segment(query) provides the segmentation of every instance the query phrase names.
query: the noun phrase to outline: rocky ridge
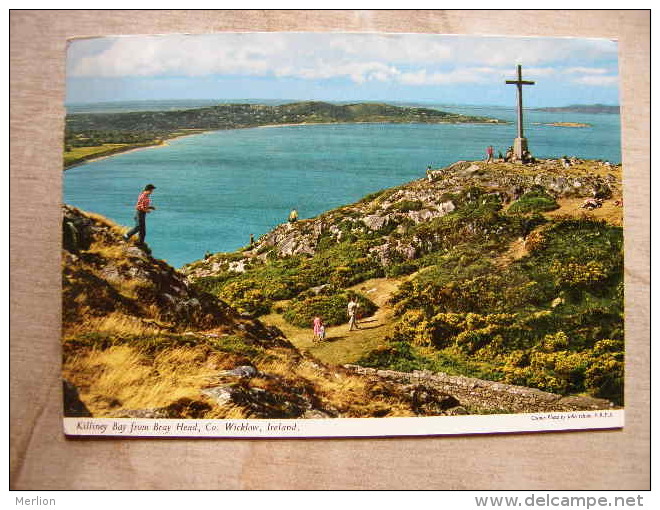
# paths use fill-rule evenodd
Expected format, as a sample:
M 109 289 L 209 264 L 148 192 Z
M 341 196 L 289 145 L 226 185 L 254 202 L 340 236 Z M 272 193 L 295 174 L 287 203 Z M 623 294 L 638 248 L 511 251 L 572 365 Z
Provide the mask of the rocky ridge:
M 274 340 L 282 336 L 279 331 L 267 328 L 257 321 L 246 319 L 225 303 L 211 295 L 197 292 L 183 275 L 163 261 L 153 258 L 145 248 L 123 240 L 121 228 L 113 225 L 106 219 L 79 210 L 71 206 L 63 205 L 63 241 L 62 262 L 63 323 L 65 328 L 83 324 L 91 317 L 101 317 L 117 313 L 145 326 L 154 326 L 167 331 L 182 332 L 191 328 L 198 329 L 221 328 L 225 334 L 241 332 L 251 335 L 255 340 L 263 339 Z
M 367 235 L 382 241 L 370 249 L 371 259 L 385 267 L 396 261 L 415 259 L 434 250 L 438 240 L 418 234 L 406 235 L 418 226 L 450 213 L 458 207 L 452 196 L 474 187 L 482 188 L 506 205 L 535 189 L 544 189 L 556 198 L 577 198 L 622 196 L 620 165 L 612 165 L 606 162 L 586 162 L 575 160 L 571 168 L 564 168 L 559 160 L 544 160 L 524 166 L 508 163 L 487 164 L 480 161 L 459 161 L 445 168 L 430 171 L 425 178 L 367 196 L 359 202 L 324 213 L 314 218 L 281 224 L 259 238 L 251 248 L 239 253 L 232 254 L 231 261 L 221 254 L 185 266 L 182 270 L 191 279 L 214 275 L 223 270 L 243 272 L 253 264 L 263 261 L 270 254 L 280 257 L 316 254 L 320 246 L 340 242 L 351 235 Z M 480 228 L 469 223 L 466 228 Z

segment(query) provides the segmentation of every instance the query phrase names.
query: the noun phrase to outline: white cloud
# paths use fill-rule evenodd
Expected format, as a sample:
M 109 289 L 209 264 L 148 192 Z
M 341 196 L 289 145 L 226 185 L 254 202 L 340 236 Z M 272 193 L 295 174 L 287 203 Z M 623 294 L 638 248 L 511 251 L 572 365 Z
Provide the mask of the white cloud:
M 616 65 L 616 43 L 599 40 L 570 39 L 437 36 L 428 34 L 367 34 L 291 33 L 277 32 L 273 33 L 232 33 L 203 35 L 135 36 L 83 40 L 72 42 L 69 49 L 68 70 L 70 77 L 139 77 L 174 76 L 195 77 L 213 75 L 273 76 L 313 80 L 345 78 L 359 84 L 375 81 L 394 81 L 408 85 L 433 85 L 487 82 L 515 78 L 515 63 L 523 63 L 523 77 L 533 80 L 538 76 L 574 75 L 579 83 L 604 85 L 615 82 L 605 67 L 591 64 L 590 59 L 604 59 L 608 68 Z
M 328 79 L 340 77 L 348 78 L 357 83 L 363 83 L 369 81 L 385 81 L 394 78 L 401 73 L 396 67 L 387 65 L 380 62 L 328 62 L 321 59 L 318 59 L 302 67 L 298 67 L 290 66 L 279 68 L 274 71 L 275 76 L 282 77 L 290 77 L 306 79 Z
M 223 73 L 257 75 L 266 73 L 271 70 L 270 59 L 286 56 L 287 47 L 280 38 L 265 38 L 263 34 L 255 34 L 257 37 L 248 37 L 242 34 L 229 34 L 221 38 L 213 36 L 189 36 L 183 35 L 143 37 L 125 37 L 117 38 L 103 51 L 78 57 L 74 55 L 70 70 L 71 76 L 145 76 L 168 75 L 195 76 Z
M 576 67 L 572 67 L 564 70 L 564 72 L 568 73 L 577 74 L 591 74 L 602 75 L 610 72 L 608 69 L 602 68 Z
M 501 69 L 491 68 L 460 68 L 442 72 L 434 72 L 430 73 L 423 69 L 413 72 L 404 73 L 399 76 L 398 80 L 402 83 L 409 85 L 433 85 L 448 84 L 471 83 L 482 83 L 487 81 L 491 81 L 495 78 L 505 76 L 505 72 Z
M 583 76 L 575 79 L 572 81 L 575 83 L 592 86 L 613 86 L 619 83 L 619 76 Z
M 462 62 L 478 62 L 495 66 L 521 64 L 525 66 L 534 66 L 553 63 L 560 64 L 570 60 L 575 60 L 578 56 L 587 61 L 603 59 L 615 59 L 617 55 L 617 44 L 608 40 L 566 38 L 500 37 L 464 38 L 456 37 L 454 54 L 457 61 Z
M 328 46 L 344 55 L 368 59 L 375 59 L 395 63 L 427 63 L 449 61 L 452 57 L 452 49 L 443 39 L 423 34 L 416 34 L 398 35 L 387 34 L 376 36 L 372 34 L 348 34 L 348 36 L 334 36 L 329 42 Z

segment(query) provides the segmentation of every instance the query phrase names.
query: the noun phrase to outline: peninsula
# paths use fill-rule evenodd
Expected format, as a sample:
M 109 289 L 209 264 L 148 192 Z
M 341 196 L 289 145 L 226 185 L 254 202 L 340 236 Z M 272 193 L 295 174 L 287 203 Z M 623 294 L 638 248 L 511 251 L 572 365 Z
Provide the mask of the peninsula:
M 381 103 L 364 103 L 341 105 L 315 101 L 307 101 L 274 106 L 258 104 L 223 104 L 209 107 L 171 111 L 142 111 L 119 113 L 87 113 L 66 115 L 64 169 L 95 158 L 143 147 L 163 144 L 167 139 L 214 130 L 238 129 L 265 126 L 301 124 L 368 123 L 506 123 L 501 120 L 492 118 L 457 114 L 430 108 L 402 107 Z
M 603 114 L 620 114 L 620 107 L 617 105 L 591 104 L 584 105 L 582 104 L 577 104 L 561 107 L 546 107 L 533 109 L 536 111 L 548 112 L 569 113 Z

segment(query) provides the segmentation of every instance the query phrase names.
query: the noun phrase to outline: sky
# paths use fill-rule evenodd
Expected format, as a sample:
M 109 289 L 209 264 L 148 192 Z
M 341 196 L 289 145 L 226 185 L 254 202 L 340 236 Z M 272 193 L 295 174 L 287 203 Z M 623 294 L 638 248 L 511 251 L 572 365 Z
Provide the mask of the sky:
M 515 78 L 517 64 L 523 65 L 523 79 L 535 81 L 535 85 L 523 87 L 525 107 L 562 106 L 573 104 L 619 104 L 618 47 L 616 42 L 604 39 L 447 36 L 426 34 L 306 33 L 272 32 L 268 33 L 226 33 L 198 35 L 121 36 L 70 40 L 67 53 L 67 104 L 95 102 L 136 100 L 203 99 L 231 100 L 240 99 L 427 102 L 441 104 L 494 105 L 515 106 L 516 87 L 504 83 Z

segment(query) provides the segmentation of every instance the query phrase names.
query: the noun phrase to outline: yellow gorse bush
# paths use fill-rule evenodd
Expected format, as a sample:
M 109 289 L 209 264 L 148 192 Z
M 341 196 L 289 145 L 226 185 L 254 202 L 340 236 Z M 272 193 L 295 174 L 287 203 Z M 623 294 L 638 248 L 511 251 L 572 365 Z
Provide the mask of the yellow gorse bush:
M 587 285 L 599 282 L 608 276 L 607 269 L 603 263 L 598 261 L 593 260 L 583 263 L 574 260 L 570 261 L 566 261 L 554 260 L 549 268 L 549 273 L 554 276 L 558 280 L 558 284 L 567 284 L 571 286 Z

